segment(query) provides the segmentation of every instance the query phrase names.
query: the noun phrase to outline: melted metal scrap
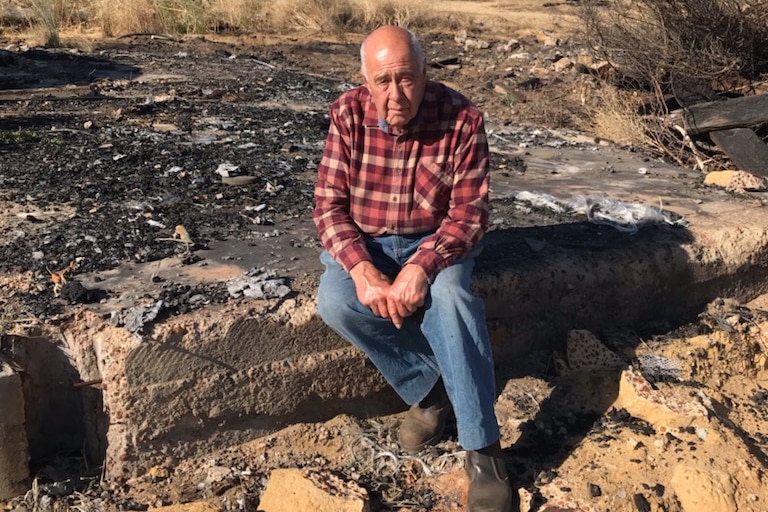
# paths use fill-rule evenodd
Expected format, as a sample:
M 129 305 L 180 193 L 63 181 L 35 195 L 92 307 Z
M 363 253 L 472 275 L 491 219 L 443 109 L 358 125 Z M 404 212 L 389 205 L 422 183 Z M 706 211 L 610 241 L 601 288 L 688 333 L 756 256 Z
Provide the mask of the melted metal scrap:
M 293 292 L 288 284 L 288 279 L 283 277 L 277 277 L 277 273 L 273 270 L 268 271 L 263 268 L 253 268 L 246 272 L 245 275 L 230 279 L 227 283 L 227 289 L 231 296 L 236 297 L 243 296 L 258 299 L 264 299 L 283 298 Z
M 535 207 L 546 208 L 556 213 L 569 213 L 577 215 L 585 215 L 589 221 L 596 224 L 609 225 L 620 231 L 631 234 L 636 233 L 641 227 L 651 224 L 665 224 L 675 226 L 687 226 L 687 221 L 683 218 L 662 208 L 634 203 L 628 203 L 617 200 L 579 196 L 568 200 L 560 200 L 548 194 L 523 191 L 515 195 L 515 200 L 525 202 Z
M 153 303 L 133 307 L 120 312 L 113 312 L 110 320 L 113 325 L 123 326 L 129 331 L 134 334 L 142 333 L 146 325 L 154 321 L 158 316 L 162 310 L 165 304 L 161 299 Z
M 646 354 L 638 356 L 639 368 L 641 373 L 650 383 L 665 382 L 677 382 L 683 377 L 683 373 L 679 364 L 674 360 L 658 354 Z

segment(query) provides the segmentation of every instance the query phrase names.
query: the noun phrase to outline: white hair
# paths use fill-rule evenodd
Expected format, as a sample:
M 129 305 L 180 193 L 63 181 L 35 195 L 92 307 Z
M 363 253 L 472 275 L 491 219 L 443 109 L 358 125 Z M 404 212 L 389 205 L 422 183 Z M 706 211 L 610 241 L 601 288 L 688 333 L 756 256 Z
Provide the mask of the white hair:
M 426 58 L 421 47 L 421 45 L 418 39 L 414 33 L 407 29 L 403 28 L 408 34 L 408 42 L 411 53 L 417 59 L 421 66 L 422 73 L 426 71 Z M 366 43 L 368 39 L 367 37 L 360 46 L 360 56 L 361 66 L 360 73 L 368 80 L 368 76 L 366 66 Z

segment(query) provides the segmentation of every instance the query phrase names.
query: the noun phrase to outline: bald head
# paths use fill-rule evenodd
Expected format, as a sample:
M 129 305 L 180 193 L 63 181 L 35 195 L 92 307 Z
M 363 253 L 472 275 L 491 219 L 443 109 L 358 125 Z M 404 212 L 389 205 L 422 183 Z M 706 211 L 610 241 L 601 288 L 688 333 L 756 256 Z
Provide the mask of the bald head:
M 424 96 L 427 81 L 425 58 L 417 39 L 410 31 L 394 26 L 383 26 L 371 33 L 361 45 L 361 77 L 370 94 L 380 119 L 386 122 L 390 133 L 399 135 L 416 115 Z
M 368 58 L 375 58 L 382 52 L 407 52 L 420 68 L 423 73 L 426 69 L 426 60 L 419 42 L 416 36 L 409 30 L 397 26 L 385 25 L 375 30 L 369 34 L 363 42 L 360 49 L 361 73 L 367 79 L 369 67 L 368 62 Z

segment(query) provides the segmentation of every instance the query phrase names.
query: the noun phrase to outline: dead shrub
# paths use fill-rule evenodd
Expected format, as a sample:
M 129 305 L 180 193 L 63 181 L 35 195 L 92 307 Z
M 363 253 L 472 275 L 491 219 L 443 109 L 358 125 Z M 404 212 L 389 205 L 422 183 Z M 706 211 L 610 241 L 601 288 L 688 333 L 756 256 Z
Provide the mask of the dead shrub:
M 584 34 L 594 50 L 621 71 L 622 75 L 637 80 L 640 85 L 663 91 L 668 88 L 671 77 L 681 76 L 719 88 L 736 78 L 753 79 L 765 72 L 768 65 L 768 0 L 748 2 L 740 0 L 619 0 L 600 3 L 588 2 L 580 11 L 584 26 Z
M 628 137 L 604 136 L 618 140 L 625 139 L 641 141 L 648 147 L 683 164 L 697 157 L 695 148 L 679 129 L 668 126 L 665 120 L 671 104 L 670 97 L 684 88 L 690 89 L 724 91 L 742 88 L 768 71 L 768 0 L 593 0 L 583 4 L 579 11 L 583 27 L 583 35 L 596 56 L 610 63 L 615 72 L 601 79 L 611 87 L 602 87 L 604 97 L 599 111 L 593 113 L 595 125 Z M 644 106 L 634 112 L 620 106 L 633 93 Z

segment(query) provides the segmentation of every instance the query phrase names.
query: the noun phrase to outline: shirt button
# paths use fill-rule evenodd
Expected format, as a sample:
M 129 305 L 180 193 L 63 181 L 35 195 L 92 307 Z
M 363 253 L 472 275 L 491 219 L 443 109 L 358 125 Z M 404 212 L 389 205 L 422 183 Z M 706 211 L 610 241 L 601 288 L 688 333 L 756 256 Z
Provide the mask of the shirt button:
M 392 196 L 392 202 L 397 202 L 398 200 L 398 196 Z

